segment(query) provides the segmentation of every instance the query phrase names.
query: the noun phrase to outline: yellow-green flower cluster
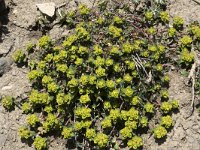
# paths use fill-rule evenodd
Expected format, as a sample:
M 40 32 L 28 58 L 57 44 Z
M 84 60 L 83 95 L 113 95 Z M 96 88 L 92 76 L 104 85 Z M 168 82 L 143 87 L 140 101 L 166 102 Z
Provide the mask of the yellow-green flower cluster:
M 27 44 L 26 49 L 26 50 L 28 53 L 32 52 L 35 46 L 35 44 L 34 44 L 30 42 L 30 43 Z
M 53 56 L 53 61 L 56 63 L 60 62 L 66 59 L 67 57 L 67 51 L 63 50 L 62 50 L 60 51 L 59 52 L 59 53 Z M 50 57 L 51 59 L 51 56 Z
M 156 29 L 154 27 L 150 27 L 148 30 L 148 33 L 151 35 L 155 35 L 156 33 Z
M 81 27 L 77 27 L 76 30 L 77 38 L 80 40 L 86 41 L 90 41 L 91 37 L 89 33 L 85 28 Z
M 104 23 L 105 19 L 106 18 L 99 17 L 96 22 L 97 24 L 102 25 Z
M 125 122 L 125 127 L 127 127 L 131 129 L 137 129 L 137 122 L 135 121 L 131 121 L 129 120 Z
M 13 97 L 9 96 L 5 96 L 1 101 L 2 104 L 5 109 L 10 110 L 14 107 L 14 101 Z
M 148 125 L 148 118 L 147 117 L 143 117 L 140 119 L 140 123 L 141 127 L 147 127 Z
M 52 82 L 53 82 L 53 81 L 52 77 L 45 75 L 44 77 L 43 75 L 42 82 L 45 86 L 46 85 Z
M 169 83 L 170 79 L 169 75 L 166 75 L 162 78 L 162 82 L 165 83 Z
M 122 135 L 122 139 L 127 139 L 132 137 L 132 129 L 127 127 L 124 128 L 120 130 L 120 134 Z
M 145 19 L 148 21 L 152 21 L 154 17 L 153 12 L 147 11 L 145 14 Z
M 72 96 L 70 93 L 66 94 L 62 93 L 58 93 L 56 97 L 56 101 L 58 104 L 59 105 L 70 104 L 70 102 L 71 102 L 73 97 Z
M 52 82 L 47 85 L 48 92 L 52 93 L 50 92 L 55 93 L 57 92 L 59 88 L 57 84 L 54 82 Z
M 169 16 L 168 12 L 164 11 L 160 12 L 160 17 L 161 21 L 166 23 L 167 22 L 169 21 Z
M 23 113 L 29 113 L 31 111 L 32 107 L 32 105 L 28 102 L 26 102 L 22 104 L 22 107 Z
M 190 46 L 192 42 L 192 38 L 189 36 L 184 36 L 180 39 L 180 43 L 183 47 L 186 46 Z
M 22 139 L 28 139 L 32 137 L 33 137 L 34 133 L 31 131 L 26 127 L 22 126 L 23 127 L 20 127 L 18 131 L 19 135 Z
M 78 79 L 73 78 L 68 82 L 68 86 L 71 88 L 77 87 L 79 83 L 78 80 Z
M 99 55 L 103 54 L 103 52 L 102 48 L 98 45 L 94 45 L 93 48 L 94 50 L 94 54 L 98 56 Z
M 56 67 L 57 71 L 64 73 L 66 73 L 68 68 L 66 64 L 56 64 Z
M 98 67 L 99 66 L 103 66 L 105 63 L 105 59 L 100 57 L 101 56 L 97 56 L 97 57 L 94 63 L 96 67 L 97 66 Z
M 166 99 L 170 98 L 169 97 L 169 94 L 167 90 L 162 90 L 161 93 L 161 98 Z
M 94 129 L 88 129 L 90 128 L 86 129 L 86 135 L 85 133 L 86 138 L 90 139 L 88 140 L 93 140 L 96 135 L 96 133 Z
M 63 133 L 61 133 L 64 138 L 67 139 L 68 139 L 74 136 L 73 131 L 74 130 L 70 127 L 63 127 L 62 132 Z
M 75 64 L 78 66 L 81 66 L 83 63 L 83 58 L 76 58 Z
M 121 36 L 122 32 L 122 29 L 117 27 L 113 25 L 110 25 L 109 28 L 109 33 L 112 37 L 113 35 L 113 38 L 117 38 Z
M 121 67 L 119 63 L 117 63 L 113 66 L 113 70 L 117 73 L 119 73 L 121 71 Z
M 128 65 L 128 69 L 132 71 L 135 70 L 136 66 L 135 62 L 130 62 L 126 65 Z
M 54 129 L 57 129 L 59 126 L 59 122 L 57 118 L 54 114 L 49 113 L 45 121 L 44 123 L 43 121 L 43 127 L 46 132 L 48 132 Z
M 44 73 L 43 71 L 37 70 L 33 70 L 29 72 L 28 75 L 28 79 L 31 81 L 38 79 L 40 76 L 41 78 Z
M 53 111 L 53 109 L 52 105 L 48 105 L 44 107 L 44 112 L 48 113 L 52 113 Z
M 163 68 L 162 64 L 157 64 L 156 66 L 156 70 L 159 72 L 160 72 L 164 69 Z
M 89 78 L 89 84 L 94 85 L 96 82 L 96 78 L 97 80 L 96 76 L 92 75 L 90 75 Z
M 104 105 L 104 109 L 111 109 L 112 107 L 110 102 L 108 101 L 106 101 L 102 104 Z
M 36 90 L 32 90 L 30 95 L 29 98 L 30 103 L 34 105 L 37 104 L 49 104 L 51 100 L 51 99 L 48 93 L 40 93 L 40 92 Z
M 128 116 L 127 114 L 128 120 L 138 120 L 139 118 L 139 111 L 134 108 L 131 108 L 128 112 Z
M 86 129 L 90 127 L 92 123 L 91 121 L 79 121 L 81 122 L 76 121 L 74 124 L 74 127 L 75 131 L 79 131 L 84 128 L 86 128 Z
M 120 51 L 118 46 L 114 45 L 113 45 L 110 51 L 110 55 L 112 56 L 116 56 L 120 55 Z
M 112 80 L 107 80 L 106 83 L 106 87 L 107 85 L 108 89 L 113 89 L 115 86 L 115 82 Z
M 44 61 L 40 61 L 39 63 L 38 61 L 37 68 L 43 71 L 45 70 L 46 66 L 46 62 Z
M 146 111 L 148 113 L 153 113 L 154 111 L 154 105 L 148 102 L 144 105 L 145 112 Z
M 108 139 L 109 139 L 107 135 L 103 133 L 97 133 L 97 134 L 94 138 L 94 143 L 96 144 L 101 148 L 106 147 L 108 143 Z
M 174 37 L 175 36 L 177 32 L 175 28 L 172 27 L 168 29 L 168 33 L 169 37 Z
M 161 105 L 161 109 L 163 112 L 164 113 L 169 113 L 172 109 L 172 104 L 168 102 L 163 102 Z
M 43 150 L 47 148 L 47 139 L 45 138 L 39 137 L 39 136 L 35 138 L 33 144 L 35 146 L 36 150 Z
M 129 86 L 123 89 L 124 96 L 125 95 L 127 97 L 131 98 L 134 92 L 134 90 L 130 87 L 132 86 Z
M 80 83 L 84 86 L 86 86 L 88 84 L 89 80 L 89 76 L 87 75 L 82 75 L 79 80 Z
M 133 48 L 133 44 L 132 46 L 128 41 L 122 45 L 122 52 L 125 53 L 130 54 L 133 50 L 134 46 Z
M 101 125 L 104 130 L 104 128 L 108 128 L 112 127 L 112 123 L 110 118 L 108 117 L 106 118 L 101 121 Z
M 173 110 L 174 109 L 178 109 L 179 108 L 179 104 L 178 100 L 172 100 L 171 102 Z
M 47 54 L 45 58 L 44 57 L 44 61 L 49 62 L 51 62 L 53 59 L 53 55 L 51 54 Z
M 132 82 L 133 77 L 129 74 L 125 74 L 123 78 L 125 82 L 130 83 Z
M 120 93 L 120 90 L 119 89 L 115 89 L 115 90 L 109 92 L 109 96 L 112 98 L 118 98 Z
M 13 53 L 12 57 L 15 63 L 19 63 L 19 64 L 27 62 L 26 61 L 26 57 L 25 53 L 21 50 L 17 50 Z
M 45 49 L 49 48 L 51 44 L 51 40 L 49 36 L 44 36 L 40 38 L 38 44 L 38 45 L 41 49 Z
M 110 111 L 109 118 L 114 122 L 116 122 L 120 117 L 120 110 L 118 109 L 111 109 Z
M 91 101 L 89 95 L 87 94 L 85 95 L 81 95 L 80 98 L 80 102 L 83 104 L 85 104 Z
M 156 139 L 160 139 L 166 136 L 167 134 L 167 130 L 163 127 L 160 125 L 156 127 L 153 132 L 154 136 Z
M 168 115 L 166 116 L 161 117 L 161 123 L 160 124 L 166 128 L 171 128 L 169 127 L 173 126 L 173 118 L 172 120 L 171 116 Z
M 80 4 L 79 7 L 79 11 L 81 15 L 88 15 L 90 13 L 90 9 L 85 5 L 84 4 Z
M 185 48 L 183 50 L 182 48 L 181 57 L 181 63 L 187 64 L 191 64 L 194 60 L 194 55 L 191 51 L 190 53 L 189 50 Z
M 31 127 L 35 127 L 40 121 L 39 117 L 35 114 L 34 114 L 27 116 L 27 122 Z
M 131 101 L 131 104 L 135 106 L 139 104 L 141 100 L 140 97 L 136 96 L 134 96 Z
M 74 112 L 76 116 L 81 118 L 84 119 L 91 117 L 91 109 L 89 108 L 83 107 L 80 107 L 76 108 L 76 110 Z
M 95 72 L 97 76 L 97 77 L 101 77 L 106 76 L 106 70 L 104 68 L 100 67 L 98 67 L 95 71 Z
M 194 39 L 199 40 L 200 38 L 200 27 L 196 25 L 191 25 L 190 30 L 190 31 L 194 37 Z
M 73 43 L 77 40 L 77 36 L 75 35 L 72 35 L 68 36 L 66 40 L 63 42 L 62 46 L 68 48 L 71 46 L 72 46 Z M 79 30 L 80 30 L 80 29 L 79 28 Z
M 88 54 L 88 48 L 83 46 L 80 46 L 78 50 L 78 54 L 80 54 L 82 56 L 86 54 Z
M 119 25 L 122 24 L 123 24 L 123 20 L 118 16 L 116 16 L 113 18 L 113 22 Z
M 96 85 L 97 89 L 101 89 L 105 87 L 106 85 L 106 84 L 105 80 L 101 79 L 99 81 L 98 79 Z
M 182 27 L 184 23 L 184 22 L 183 18 L 179 17 L 180 16 L 175 16 L 173 19 L 173 24 L 174 28 L 178 29 Z
M 143 146 L 143 142 L 142 138 L 138 136 L 134 136 L 133 138 L 129 140 L 127 144 L 129 148 L 131 148 L 135 150 Z

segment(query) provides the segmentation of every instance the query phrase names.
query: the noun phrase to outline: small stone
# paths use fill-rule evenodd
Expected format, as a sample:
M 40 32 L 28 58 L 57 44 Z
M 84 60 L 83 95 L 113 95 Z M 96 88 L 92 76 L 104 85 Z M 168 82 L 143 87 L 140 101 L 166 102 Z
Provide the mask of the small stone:
M 6 91 L 4 90 L 8 90 L 12 89 L 12 85 L 8 86 L 5 86 L 1 89 L 3 90 Z
M 9 58 L 3 58 L 5 57 L 1 58 L 0 59 L 0 76 L 1 76 L 5 73 L 10 70 L 12 62 L 11 61 Z
M 14 11 L 13 9 L 13 13 L 15 16 L 18 12 L 16 8 Z
M 53 17 L 55 13 L 56 7 L 55 3 L 51 2 L 49 3 L 36 4 L 37 8 L 44 14 L 50 17 Z

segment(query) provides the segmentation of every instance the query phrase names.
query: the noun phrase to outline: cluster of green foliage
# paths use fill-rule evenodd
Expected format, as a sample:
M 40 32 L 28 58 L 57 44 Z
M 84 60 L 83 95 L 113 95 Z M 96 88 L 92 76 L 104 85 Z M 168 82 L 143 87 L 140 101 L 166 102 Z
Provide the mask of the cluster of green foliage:
M 16 50 L 12 56 L 13 60 L 18 64 L 22 64 L 26 62 L 26 57 L 25 53 L 21 50 Z
M 181 17 L 173 17 L 173 27 L 169 26 L 169 22 L 170 18 L 168 13 L 163 7 L 165 1 L 145 1 L 135 0 L 125 4 L 121 4 L 111 1 L 101 1 L 94 10 L 80 4 L 77 10 L 69 11 L 66 15 L 63 23 L 69 29 L 75 31 L 64 39 L 57 41 L 52 41 L 49 36 L 43 36 L 38 42 L 37 46 L 30 44 L 27 47 L 28 56 L 24 57 L 24 53 L 18 51 L 14 56 L 15 63 L 21 63 L 28 59 L 28 63 L 30 70 L 27 76 L 32 83 L 32 90 L 27 101 L 22 104 L 22 109 L 24 113 L 29 114 L 27 118 L 27 125 L 19 128 L 19 135 L 25 139 L 33 139 L 33 144 L 37 150 L 48 149 L 48 136 L 52 135 L 61 136 L 76 147 L 97 149 L 119 147 L 126 144 L 130 149 L 137 149 L 143 146 L 143 141 L 141 136 L 149 127 L 148 123 L 158 112 L 162 114 L 159 124 L 153 130 L 153 134 L 156 139 L 164 138 L 174 123 L 170 115 L 173 110 L 178 109 L 179 105 L 178 100 L 169 100 L 169 94 L 167 90 L 169 85 L 170 79 L 166 65 L 168 63 L 175 63 L 174 58 L 179 58 L 179 63 L 187 68 L 191 66 L 194 60 L 194 55 L 191 48 L 200 40 L 200 27 L 195 24 L 191 24 L 188 31 L 183 30 L 184 21 Z M 120 141 L 121 145 L 113 144 L 114 139 Z M 11 104 L 5 103 L 6 108 Z M 36 57 L 32 58 L 32 52 Z
M 1 101 L 2 105 L 5 109 L 9 111 L 13 109 L 15 104 L 14 102 L 14 98 L 10 96 L 6 96 L 4 97 L 3 97 Z

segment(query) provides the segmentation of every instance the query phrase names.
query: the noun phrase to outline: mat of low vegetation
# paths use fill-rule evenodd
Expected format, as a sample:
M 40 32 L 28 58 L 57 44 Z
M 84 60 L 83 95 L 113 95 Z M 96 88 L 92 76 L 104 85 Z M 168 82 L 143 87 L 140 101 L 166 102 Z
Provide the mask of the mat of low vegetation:
M 178 110 L 179 106 L 178 100 L 170 99 L 168 91 L 170 78 L 168 74 L 171 65 L 188 70 L 190 69 L 195 60 L 195 51 L 199 47 L 200 33 L 200 28 L 197 23 L 191 23 L 188 27 L 184 28 L 184 20 L 179 17 L 170 18 L 170 16 L 166 10 L 166 3 L 163 1 L 142 1 L 134 0 L 123 4 L 112 1 L 103 1 L 93 8 L 80 4 L 76 10 L 70 11 L 61 20 L 62 25 L 66 26 L 68 30 L 72 31 L 70 35 L 63 39 L 52 41 L 49 36 L 45 35 L 39 39 L 38 44 L 28 44 L 26 51 L 18 50 L 14 53 L 13 58 L 19 67 L 25 65 L 31 70 L 27 75 L 32 85 L 32 89 L 28 98 L 22 101 L 21 107 L 24 113 L 28 114 L 27 119 L 27 123 L 19 129 L 19 134 L 22 139 L 31 141 L 37 150 L 48 149 L 48 137 L 52 136 L 65 138 L 75 148 L 95 149 L 107 149 L 112 148 L 119 149 L 123 147 L 127 147 L 131 149 L 137 149 L 143 147 L 143 141 L 141 136 L 146 133 L 152 133 L 156 140 L 164 138 L 173 126 L 174 122 L 171 116 L 174 111 Z M 3 97 L 2 102 L 3 106 L 9 110 L 13 108 L 14 101 L 12 97 Z M 154 119 L 156 124 L 154 129 L 149 128 L 149 122 Z

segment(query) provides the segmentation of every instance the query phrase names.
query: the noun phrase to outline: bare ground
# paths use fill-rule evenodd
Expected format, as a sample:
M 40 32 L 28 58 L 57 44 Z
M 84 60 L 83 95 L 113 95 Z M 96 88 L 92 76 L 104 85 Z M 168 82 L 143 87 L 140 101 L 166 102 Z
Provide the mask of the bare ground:
M 183 77 L 176 71 L 170 72 L 171 79 L 169 91 L 171 98 L 178 99 L 181 105 L 180 112 L 173 115 L 175 122 L 174 127 L 168 135 L 166 141 L 162 144 L 157 143 L 151 135 L 144 135 L 144 149 L 149 150 L 200 150 L 200 118 L 198 113 L 195 109 L 191 116 L 191 88 L 186 85 L 187 78 Z M 7 0 L 6 3 L 10 8 L 10 12 L 8 15 L 9 22 L 3 27 L 9 31 L 3 36 L 3 42 L 0 43 L 0 54 L 3 57 L 9 58 L 16 49 L 22 49 L 30 41 L 34 42 L 43 34 L 38 31 L 31 30 L 35 23 L 35 22 L 39 15 L 35 5 L 37 3 L 48 2 L 52 1 L 59 5 L 66 1 L 64 0 L 16 0 Z M 7 113 L 0 105 L 0 150 L 32 150 L 34 148 L 22 143 L 17 133 L 18 127 L 24 124 L 25 118 L 26 116 L 22 114 L 21 110 L 16 107 L 14 111 Z M 30 89 L 30 85 L 26 77 L 26 69 L 21 69 L 12 64 L 10 69 L 0 78 L 0 95 L 13 95 L 14 97 L 18 97 Z M 187 23 L 193 20 L 200 21 L 200 6 L 195 3 L 191 0 L 170 0 L 171 4 L 169 10 L 172 16 L 178 15 L 183 17 Z M 52 150 L 56 149 L 61 150 L 65 149 L 65 142 L 60 139 L 50 141 L 50 149 Z M 56 26 L 48 32 L 52 38 L 56 38 L 64 33 L 66 31 Z M 91 5 L 93 1 L 81 0 L 85 3 Z M 199 97 L 196 97 L 196 104 L 199 100 Z M 71 8 L 75 3 L 71 3 Z

